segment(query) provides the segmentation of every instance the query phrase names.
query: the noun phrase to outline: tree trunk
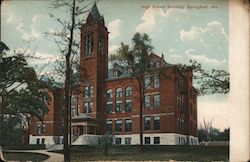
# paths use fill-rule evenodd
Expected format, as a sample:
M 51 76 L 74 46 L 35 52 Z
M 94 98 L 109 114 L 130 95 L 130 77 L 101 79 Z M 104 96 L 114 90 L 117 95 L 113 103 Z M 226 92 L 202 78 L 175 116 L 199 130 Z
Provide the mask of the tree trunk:
M 65 101 L 64 118 L 64 162 L 70 162 L 70 158 L 69 141 L 68 139 L 69 135 L 69 110 L 70 104 L 69 106 L 70 88 L 70 81 L 71 81 L 70 77 L 71 69 L 70 62 L 70 58 L 72 50 L 73 36 L 75 25 L 75 0 L 73 0 L 72 11 L 71 17 L 72 23 L 70 29 L 70 34 L 68 47 L 68 51 L 66 55 L 66 67 L 65 84 Z
M 140 122 L 140 151 L 142 154 L 143 150 L 143 145 L 144 147 L 143 142 L 143 109 L 144 103 L 143 105 L 144 101 L 144 91 L 143 78 L 141 75 L 140 78 L 138 80 L 139 85 L 140 105 L 140 113 L 139 111 L 140 115 L 139 113 L 140 118 L 139 116 L 140 120 L 139 118 Z
M 66 59 L 66 67 L 65 84 L 65 99 L 64 116 L 64 144 L 63 142 L 64 146 L 64 160 L 65 162 L 69 162 L 70 160 L 70 155 L 68 141 L 69 143 L 68 139 L 69 123 L 69 119 L 68 121 L 69 117 L 69 87 L 70 71 L 69 61 L 69 57 L 67 54 Z

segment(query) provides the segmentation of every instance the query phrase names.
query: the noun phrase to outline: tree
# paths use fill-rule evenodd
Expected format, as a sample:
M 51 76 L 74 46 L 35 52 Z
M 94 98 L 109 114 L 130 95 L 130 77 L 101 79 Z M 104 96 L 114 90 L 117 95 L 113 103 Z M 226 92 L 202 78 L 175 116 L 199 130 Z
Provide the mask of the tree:
M 64 161 L 70 161 L 70 155 L 68 142 L 69 124 L 70 112 L 69 114 L 70 102 L 70 86 L 72 66 L 72 59 L 75 53 L 76 54 L 77 54 L 80 46 L 79 43 L 76 38 L 76 31 L 79 31 L 79 26 L 80 28 L 82 21 L 83 23 L 83 14 L 88 12 L 87 8 L 88 6 L 89 5 L 85 5 L 83 0 L 74 0 L 70 1 L 62 0 L 57 0 L 56 2 L 52 4 L 55 9 L 63 8 L 67 13 L 69 15 L 65 15 L 70 19 L 66 20 L 65 21 L 65 17 L 63 18 L 55 18 L 56 21 L 60 24 L 62 28 L 63 29 L 58 32 L 50 33 L 49 34 L 54 36 L 54 40 L 58 47 L 65 60 L 65 71 L 64 88 L 65 100 L 64 104 L 65 104 L 63 113 L 64 115 Z M 51 15 L 52 18 L 55 15 Z M 82 6 L 82 8 L 79 7 Z
M 4 54 L 3 58 L 1 58 L 2 63 L 1 66 L 2 67 L 1 72 L 1 86 L 0 95 L 4 97 L 4 101 L 1 106 L 2 118 L 3 114 L 7 114 L 6 120 L 14 118 L 19 118 L 19 121 L 24 125 L 24 123 L 29 123 L 29 119 L 32 117 L 38 117 L 41 121 L 43 117 L 48 111 L 47 104 L 50 99 L 46 91 L 40 90 L 46 88 L 45 84 L 40 80 L 38 78 L 34 68 L 30 67 L 24 57 L 24 54 L 14 52 L 13 56 Z M 28 128 L 29 124 L 26 124 L 27 128 Z
M 207 71 L 202 68 L 202 65 L 195 60 L 190 60 L 191 65 L 179 64 L 178 65 L 179 70 L 183 72 L 184 71 L 187 69 L 191 68 L 193 71 L 194 75 L 193 77 L 196 84 L 197 85 L 196 88 L 198 92 L 198 95 L 203 95 L 219 93 L 225 94 L 229 92 L 230 88 L 230 80 L 229 73 L 224 70 L 212 69 L 211 71 Z
M 116 54 L 111 56 L 110 60 L 114 63 L 116 63 L 122 65 L 127 68 L 132 77 L 136 80 L 139 86 L 139 99 L 138 99 L 140 104 L 139 108 L 140 124 L 140 150 L 142 153 L 143 149 L 143 116 L 144 98 L 145 88 L 144 81 L 144 77 L 146 73 L 148 73 L 152 72 L 152 68 L 150 68 L 150 64 L 149 55 L 152 51 L 153 48 L 151 44 L 151 40 L 147 34 L 136 33 L 133 37 L 132 40 L 132 48 L 128 47 L 130 46 L 123 43 L 121 43 L 121 47 L 117 50 Z

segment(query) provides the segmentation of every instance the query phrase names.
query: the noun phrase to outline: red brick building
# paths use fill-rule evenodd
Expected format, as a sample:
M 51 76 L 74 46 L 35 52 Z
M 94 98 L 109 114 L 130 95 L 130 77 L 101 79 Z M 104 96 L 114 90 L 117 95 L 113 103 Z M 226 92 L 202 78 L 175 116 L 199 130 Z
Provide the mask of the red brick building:
M 88 16 L 86 23 L 82 25 L 81 32 L 80 69 L 80 82 L 74 91 L 71 98 L 71 113 L 72 117 L 71 121 L 72 141 L 73 144 L 93 144 L 98 143 L 98 138 L 105 134 L 112 134 L 115 138 L 114 142 L 117 144 L 139 144 L 139 136 L 140 126 L 139 110 L 140 102 L 138 98 L 139 94 L 137 81 L 131 76 L 126 68 L 120 65 L 114 64 L 112 69 L 108 70 L 108 30 L 105 25 L 104 19 L 100 14 L 95 4 Z M 186 71 L 184 74 L 179 71 L 176 66 L 165 62 L 164 57 L 160 57 L 153 53 L 149 54 L 152 68 L 160 69 L 161 73 L 154 73 L 146 74 L 144 78 L 145 89 L 143 115 L 143 136 L 145 144 L 175 145 L 181 144 L 198 144 L 197 131 L 197 93 L 192 84 L 192 70 Z M 35 143 L 56 144 L 62 142 L 63 122 L 62 124 L 63 95 L 63 90 L 59 88 L 50 93 L 52 99 L 49 105 L 49 113 L 47 114 L 43 123 L 34 120 L 31 124 L 30 143 Z

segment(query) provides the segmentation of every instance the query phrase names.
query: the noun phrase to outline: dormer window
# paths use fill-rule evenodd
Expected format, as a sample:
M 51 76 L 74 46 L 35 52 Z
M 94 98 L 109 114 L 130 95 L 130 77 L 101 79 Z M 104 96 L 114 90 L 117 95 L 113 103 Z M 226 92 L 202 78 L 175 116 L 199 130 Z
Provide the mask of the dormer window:
M 85 36 L 85 55 L 91 55 L 93 51 L 93 42 L 94 44 L 93 38 L 93 34 L 88 34 L 86 35 Z
M 113 73 L 113 77 L 118 77 L 118 71 L 114 71 Z

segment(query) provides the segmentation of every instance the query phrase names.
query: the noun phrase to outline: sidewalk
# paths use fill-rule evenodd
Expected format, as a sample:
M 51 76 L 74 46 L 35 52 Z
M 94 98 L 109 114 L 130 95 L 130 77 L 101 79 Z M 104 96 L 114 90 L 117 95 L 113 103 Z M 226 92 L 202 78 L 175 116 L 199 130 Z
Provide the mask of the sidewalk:
M 46 160 L 42 162 L 63 162 L 63 154 L 51 152 L 49 152 L 46 150 L 6 150 L 9 152 L 22 152 L 37 153 L 47 155 L 50 157 Z

